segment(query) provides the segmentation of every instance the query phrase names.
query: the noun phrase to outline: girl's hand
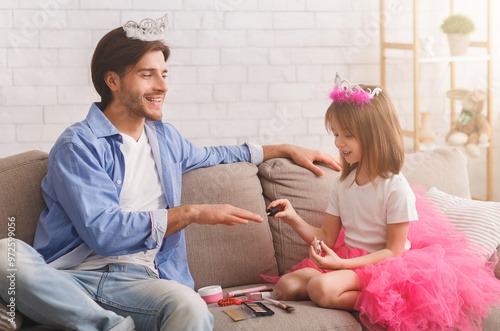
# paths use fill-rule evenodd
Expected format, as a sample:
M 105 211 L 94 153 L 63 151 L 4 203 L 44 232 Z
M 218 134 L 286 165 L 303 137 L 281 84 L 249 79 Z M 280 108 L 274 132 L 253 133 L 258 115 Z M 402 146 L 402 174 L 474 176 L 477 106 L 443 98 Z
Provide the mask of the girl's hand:
M 315 249 L 314 245 L 311 245 L 309 251 L 309 256 L 314 263 L 321 269 L 336 270 L 344 269 L 343 264 L 343 260 L 331 249 L 326 245 L 325 245 L 323 241 L 320 241 L 320 246 L 324 256 L 322 256 L 322 253 L 316 253 L 316 249 Z
M 272 207 L 278 207 L 279 211 L 278 213 L 271 217 L 274 218 L 280 218 L 281 220 L 287 224 L 290 224 L 297 220 L 299 217 L 288 199 L 279 199 L 270 203 L 268 207 L 268 209 Z

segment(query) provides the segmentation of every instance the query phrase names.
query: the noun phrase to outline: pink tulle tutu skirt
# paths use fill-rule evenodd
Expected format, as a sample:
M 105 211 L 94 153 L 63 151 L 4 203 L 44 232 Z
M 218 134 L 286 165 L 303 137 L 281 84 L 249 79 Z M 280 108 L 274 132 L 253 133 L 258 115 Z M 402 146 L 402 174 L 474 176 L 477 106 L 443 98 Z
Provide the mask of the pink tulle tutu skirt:
M 489 262 L 475 253 L 466 235 L 456 230 L 445 215 L 429 200 L 422 195 L 416 193 L 419 221 L 410 223 L 408 238 L 413 247 L 397 257 L 387 259 L 374 265 L 370 265 L 354 270 L 360 279 L 362 287 L 354 308 L 360 312 L 360 318 L 364 325 L 372 330 L 481 330 L 482 319 L 488 316 L 492 306 L 500 306 L 500 280 L 496 279 L 493 272 L 496 262 Z M 351 258 L 367 254 L 364 250 L 345 247 L 342 231 L 333 250 L 342 258 Z M 309 258 L 292 267 L 290 271 L 311 267 L 326 273 L 332 271 L 319 269 Z M 276 282 L 280 277 L 263 277 L 268 281 Z

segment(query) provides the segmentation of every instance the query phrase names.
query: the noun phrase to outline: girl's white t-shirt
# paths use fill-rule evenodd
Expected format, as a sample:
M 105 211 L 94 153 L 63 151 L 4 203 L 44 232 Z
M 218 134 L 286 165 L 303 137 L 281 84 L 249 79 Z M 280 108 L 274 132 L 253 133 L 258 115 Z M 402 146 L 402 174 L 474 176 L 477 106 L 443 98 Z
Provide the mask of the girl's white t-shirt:
M 408 182 L 402 174 L 392 175 L 386 180 L 378 176 L 375 180 L 376 186 L 370 182 L 361 186 L 355 183 L 355 170 L 344 180 L 340 182 L 340 175 L 335 179 L 330 192 L 330 197 L 326 213 L 340 217 L 345 233 L 345 244 L 351 248 L 361 248 L 370 253 L 386 248 L 387 232 L 387 224 L 392 224 L 418 220 L 415 202 L 415 196 Z M 408 239 L 404 249 L 409 249 L 410 243 Z

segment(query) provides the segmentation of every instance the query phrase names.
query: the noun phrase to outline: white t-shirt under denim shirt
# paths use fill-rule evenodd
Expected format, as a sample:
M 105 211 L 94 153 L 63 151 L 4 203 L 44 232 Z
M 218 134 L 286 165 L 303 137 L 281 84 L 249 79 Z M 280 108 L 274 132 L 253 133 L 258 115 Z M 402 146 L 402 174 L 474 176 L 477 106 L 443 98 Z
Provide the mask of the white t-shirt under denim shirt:
M 335 179 L 331 189 L 329 202 L 325 213 L 340 217 L 345 231 L 345 244 L 351 248 L 361 248 L 370 253 L 386 248 L 387 232 L 387 224 L 393 224 L 418 220 L 415 203 L 416 199 L 410 186 L 403 174 L 391 175 L 387 180 L 380 177 L 375 178 L 376 187 L 371 182 L 360 186 L 354 180 L 356 171 L 352 171 L 345 180 L 340 181 L 340 175 Z M 405 249 L 409 249 L 411 245 L 407 238 Z
M 133 211 L 156 210 L 165 209 L 167 206 L 167 202 L 163 193 L 159 177 L 148 140 L 144 130 L 138 141 L 125 134 L 122 134 L 123 140 L 121 147 L 125 162 L 125 175 L 120 196 L 120 206 L 124 211 L 135 212 Z M 96 269 L 111 264 L 128 264 L 141 265 L 147 267 L 157 274 L 154 262 L 158 249 L 152 249 L 144 252 L 115 256 L 103 256 L 93 253 L 89 256 L 79 265 L 73 268 L 77 270 L 85 270 Z

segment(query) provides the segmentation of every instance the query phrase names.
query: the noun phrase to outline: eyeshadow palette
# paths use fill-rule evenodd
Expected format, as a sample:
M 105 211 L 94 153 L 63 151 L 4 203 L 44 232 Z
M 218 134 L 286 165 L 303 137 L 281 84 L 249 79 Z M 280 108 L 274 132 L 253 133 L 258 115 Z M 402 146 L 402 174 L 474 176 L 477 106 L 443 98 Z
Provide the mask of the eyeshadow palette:
M 242 306 L 246 312 L 253 314 L 256 316 L 270 316 L 274 314 L 274 311 L 273 311 L 262 303 L 260 302 L 242 302 Z

